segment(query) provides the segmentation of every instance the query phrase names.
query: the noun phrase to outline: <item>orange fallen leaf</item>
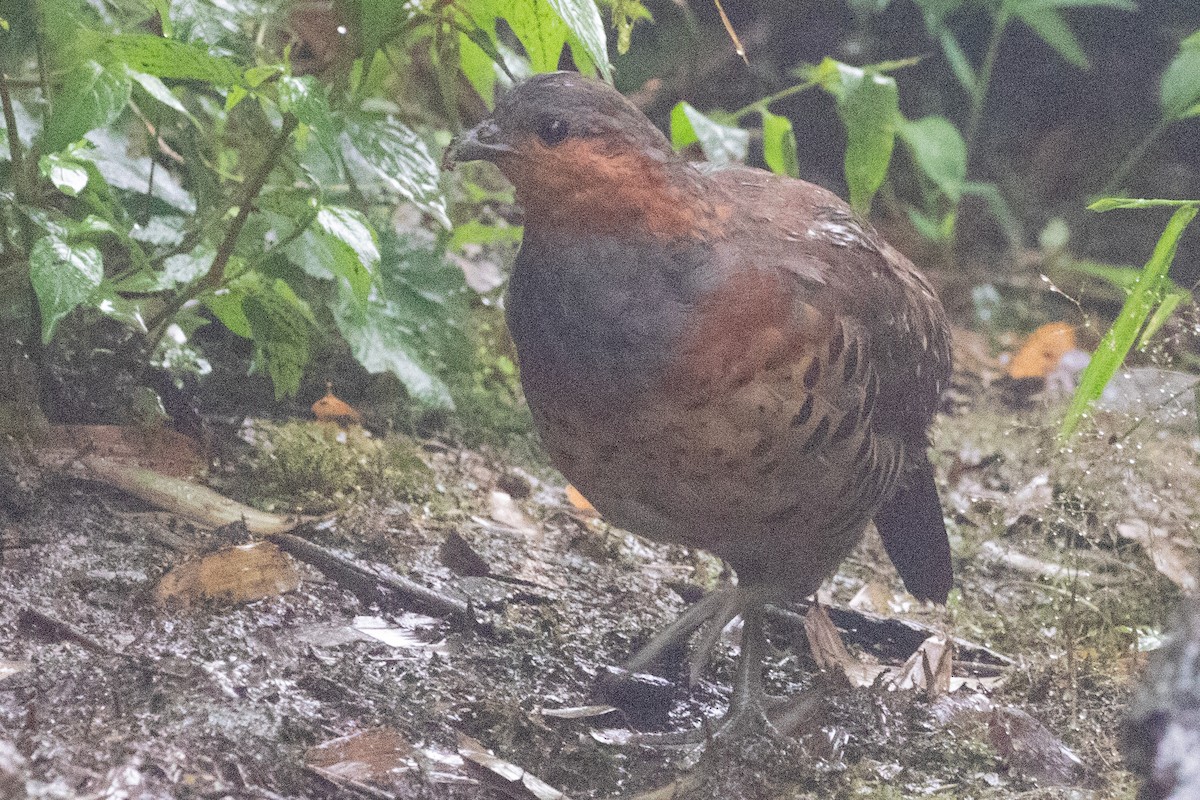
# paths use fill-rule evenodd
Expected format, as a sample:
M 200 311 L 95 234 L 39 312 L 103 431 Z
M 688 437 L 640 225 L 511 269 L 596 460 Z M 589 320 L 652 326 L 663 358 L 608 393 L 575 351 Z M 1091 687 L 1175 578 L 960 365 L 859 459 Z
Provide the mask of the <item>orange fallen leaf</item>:
M 1070 325 L 1061 321 L 1041 326 L 1032 333 L 1012 359 L 1007 368 L 1007 375 L 1012 379 L 1031 378 L 1046 378 L 1058 365 L 1064 355 L 1076 347 L 1075 329 Z
M 295 590 L 300 584 L 300 573 L 293 559 L 271 543 L 262 542 L 253 544 L 225 548 L 202 557 L 182 563 L 163 576 L 155 592 L 159 603 L 177 602 L 187 605 L 208 600 L 214 600 L 234 604 L 247 603 Z
M 357 410 L 334 395 L 332 391 L 332 384 L 327 384 L 327 391 L 326 395 L 314 402 L 311 408 L 318 421 L 332 422 L 342 425 L 353 423 L 361 425 L 362 419 L 361 415 Z
M 566 495 L 568 500 L 572 507 L 579 511 L 587 514 L 598 515 L 597 511 L 581 492 L 572 485 L 566 486 Z

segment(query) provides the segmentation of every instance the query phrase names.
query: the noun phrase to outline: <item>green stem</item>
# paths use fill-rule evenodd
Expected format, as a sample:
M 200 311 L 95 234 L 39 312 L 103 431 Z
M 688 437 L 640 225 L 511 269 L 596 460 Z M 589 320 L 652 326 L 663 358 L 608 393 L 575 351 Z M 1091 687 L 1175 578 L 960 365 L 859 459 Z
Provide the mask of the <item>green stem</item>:
M 238 238 L 252 211 L 256 199 L 279 160 L 298 121 L 294 115 L 286 114 L 280 131 L 256 171 L 243 184 L 241 193 L 236 202 L 237 212 L 218 248 L 214 261 L 207 273 L 181 292 L 147 324 L 148 335 L 147 352 L 153 352 L 162 336 L 169 322 L 184 305 L 202 294 L 220 287 L 224 281 L 227 266 L 233 254 Z
M 1149 149 L 1161 136 L 1167 127 L 1173 120 L 1163 117 L 1155 126 L 1129 153 L 1105 185 L 1100 194 L 1106 196 L 1110 196 L 1118 192 L 1128 176 L 1146 154 Z
M 818 83 L 810 80 L 787 88 L 758 100 L 732 113 L 733 118 L 738 119 L 751 113 L 759 113 L 777 101 L 815 87 Z
M 974 146 L 982 120 L 983 112 L 991 78 L 998 55 L 1000 43 L 1009 18 L 1008 3 L 1003 1 L 994 20 L 987 52 L 981 66 L 972 96 L 972 106 L 967 128 L 966 142 L 968 155 L 974 150 Z

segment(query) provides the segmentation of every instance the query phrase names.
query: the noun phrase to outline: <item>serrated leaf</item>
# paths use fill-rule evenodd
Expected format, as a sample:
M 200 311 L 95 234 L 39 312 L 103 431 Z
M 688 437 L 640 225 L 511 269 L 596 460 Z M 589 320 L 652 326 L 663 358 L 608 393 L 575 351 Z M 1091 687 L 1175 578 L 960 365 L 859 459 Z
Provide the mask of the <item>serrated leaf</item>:
M 39 158 L 39 170 L 42 176 L 49 180 L 61 193 L 74 197 L 78 195 L 87 185 L 89 177 L 86 167 L 77 160 L 64 153 L 53 153 Z
M 777 174 L 798 178 L 799 174 L 797 144 L 792 124 L 787 118 L 772 113 L 765 109 L 762 110 L 764 160 L 770 169 Z
M 1181 41 L 1178 52 L 1164 72 L 1160 81 L 1160 102 L 1166 119 L 1182 119 L 1200 114 L 1200 29 Z
M 391 119 L 352 118 L 345 120 L 343 132 L 340 138 L 343 156 L 350 169 L 361 169 L 376 176 L 387 186 L 439 221 L 448 230 L 451 226 L 446 212 L 445 199 L 439 187 L 439 168 L 424 142 L 412 131 L 400 123 Z
M 311 310 L 283 280 L 276 279 L 260 291 L 248 293 L 242 303 L 242 309 L 248 322 L 256 353 L 255 365 L 264 367 L 271 378 L 277 399 L 296 395 L 310 356 L 309 342 L 311 329 L 314 323 Z
M 42 152 L 49 153 L 61 150 L 94 129 L 108 126 L 117 119 L 129 101 L 131 84 L 125 75 L 112 72 L 93 60 L 79 65 L 64 77 L 61 91 L 54 97 L 52 112 L 42 133 L 40 143 Z
M 749 132 L 734 126 L 721 124 L 702 113 L 689 104 L 681 101 L 673 108 L 671 116 L 671 136 L 673 148 L 680 149 L 697 142 L 709 161 L 718 165 L 744 161 L 748 152 Z
M 349 345 L 354 356 L 367 371 L 373 374 L 389 372 L 395 375 L 414 398 L 429 406 L 444 408 L 454 408 L 448 388 L 423 362 L 423 355 L 419 343 L 396 306 L 379 295 L 374 295 L 364 302 L 357 299 L 347 286 L 342 285 L 336 300 L 331 301 L 330 309 L 340 332 Z
M 965 142 L 958 130 L 948 119 L 938 116 L 930 116 L 917 120 L 903 120 L 899 127 L 899 133 L 921 171 L 956 205 L 960 199 L 967 172 L 967 151 Z
M 68 314 L 91 297 L 103 280 L 103 259 L 100 251 L 95 245 L 85 242 L 71 244 L 53 234 L 37 239 L 30 251 L 30 280 L 38 299 L 42 320 L 43 342 L 49 342 L 59 322 Z
M 137 72 L 168 79 L 201 81 L 225 89 L 242 81 L 242 69 L 228 58 L 210 54 L 207 50 L 196 45 L 148 34 L 120 34 L 104 38 L 103 45 L 110 57 L 121 65 Z

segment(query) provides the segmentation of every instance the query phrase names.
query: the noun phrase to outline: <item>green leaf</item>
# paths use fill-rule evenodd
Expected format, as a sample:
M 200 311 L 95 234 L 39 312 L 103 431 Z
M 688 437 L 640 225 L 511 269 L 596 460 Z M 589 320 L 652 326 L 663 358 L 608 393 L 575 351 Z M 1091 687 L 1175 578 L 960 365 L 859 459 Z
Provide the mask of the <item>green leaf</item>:
M 451 226 L 446 211 L 445 199 L 439 187 L 439 168 L 424 142 L 412 131 L 393 119 L 373 119 L 365 117 L 349 117 L 345 122 L 341 139 L 343 156 L 349 168 L 373 174 L 390 188 L 436 219 L 448 230 Z
M 159 102 L 177 112 L 186 118 L 199 128 L 201 123 L 184 107 L 182 103 L 158 77 L 150 74 L 140 72 L 127 67 L 126 74 L 139 85 L 146 93 Z
M 1178 53 L 1165 70 L 1160 81 L 1160 101 L 1165 118 L 1173 120 L 1186 118 L 1200 114 L 1200 29 L 1181 41 Z
M 735 126 L 721 124 L 702 113 L 689 104 L 681 101 L 672 109 L 671 122 L 671 134 L 672 144 L 677 150 L 698 142 L 708 161 L 718 165 L 744 161 L 748 152 L 749 133 Z
M 292 114 L 315 134 L 320 144 L 331 156 L 338 151 L 337 139 L 342 127 L 329 106 L 328 89 L 310 76 L 295 77 L 291 76 L 282 76 L 277 82 L 277 88 L 280 111 Z
M 39 159 L 39 170 L 42 176 L 46 178 L 62 193 L 73 197 L 78 195 L 87 185 L 89 178 L 87 169 L 84 164 L 68 155 L 63 153 L 52 153 Z
M 772 113 L 765 109 L 761 109 L 763 133 L 764 160 L 770 169 L 777 174 L 798 178 L 799 174 L 797 144 L 792 124 L 789 119 Z
M 41 136 L 41 150 L 45 153 L 55 152 L 80 139 L 91 130 L 107 126 L 116 120 L 129 101 L 131 85 L 126 76 L 112 72 L 93 60 L 81 64 L 64 76 L 62 89 L 53 99 L 53 109 Z
M 577 65 L 581 66 L 574 48 L 580 45 L 587 54 L 588 58 L 606 80 L 611 81 L 612 75 L 608 58 L 605 28 L 599 12 L 593 0 L 546 0 L 566 26 L 571 35 L 574 56 Z
M 1061 15 L 1055 10 L 1043 8 L 1027 8 L 1022 4 L 1017 4 L 1012 10 L 1013 15 L 1030 27 L 1039 37 L 1069 63 L 1081 69 L 1088 69 L 1090 64 L 1078 40 Z
M 360 48 L 363 55 L 368 57 L 403 31 L 405 27 L 412 19 L 415 11 L 419 6 L 394 0 L 361 0 L 359 35 Z
M 640 0 L 604 0 L 607 4 L 611 6 L 612 24 L 618 33 L 618 41 L 617 50 L 620 55 L 625 55 L 630 48 L 632 31 L 638 21 L 647 20 L 652 22 L 653 18 L 651 13 Z
M 167 39 L 173 38 L 173 25 L 170 16 L 170 0 L 148 0 L 158 13 L 162 32 Z
M 1111 197 L 1098 200 L 1089 205 L 1088 209 L 1093 211 L 1102 212 L 1119 209 L 1139 209 L 1163 207 L 1182 208 L 1200 206 L 1200 200 L 1146 199 Z
M 113 188 L 143 194 L 149 191 L 156 198 L 187 214 L 192 214 L 197 210 L 195 201 L 168 170 L 154 169 L 150 158 L 146 156 L 134 157 L 129 154 L 130 144 L 125 135 L 111 129 L 96 129 L 86 136 L 91 146 L 73 152 L 78 160 L 93 164 L 104 180 Z
M 1080 378 L 1080 382 L 1060 427 L 1059 438 L 1063 442 L 1072 435 L 1093 403 L 1100 397 L 1105 387 L 1124 361 L 1161 298 L 1161 285 L 1174 259 L 1179 239 L 1200 209 L 1196 204 L 1177 209 L 1161 235 L 1139 281 L 1134 287 L 1113 324 L 1104 336 Z
M 915 121 L 901 120 L 898 132 L 911 153 L 914 161 L 923 173 L 956 205 L 960 199 L 967 172 L 967 154 L 965 142 L 956 127 L 946 117 L 930 116 Z
M 493 105 L 497 78 L 494 59 L 470 36 L 465 33 L 460 33 L 460 68 L 474 89 L 490 108 Z M 486 37 L 482 29 L 476 29 Z
M 207 50 L 196 45 L 148 34 L 121 34 L 107 37 L 103 41 L 103 45 L 110 57 L 128 69 L 160 78 L 180 80 L 197 80 L 223 89 L 240 83 L 243 79 L 243 73 L 239 66 L 226 57 L 211 55 Z
M 897 86 L 894 78 L 825 58 L 814 72 L 815 79 L 836 99 L 838 112 L 846 128 L 848 140 L 844 167 L 852 207 L 864 215 L 869 212 L 871 201 L 886 177 L 896 136 L 896 121 L 900 118 Z
M 296 395 L 310 356 L 310 331 L 314 324 L 311 310 L 282 279 L 276 279 L 261 290 L 245 296 L 242 306 L 255 346 L 255 366 L 265 367 L 273 383 L 277 399 Z
M 49 342 L 58 323 L 78 306 L 88 300 L 99 286 L 103 277 L 103 262 L 100 250 L 94 245 L 86 242 L 71 244 L 55 235 L 48 235 L 36 240 L 30 252 L 30 280 L 38 299 L 42 320 L 43 342 Z
M 454 408 L 448 388 L 424 363 L 424 352 L 408 321 L 396 306 L 379 295 L 374 295 L 364 302 L 355 297 L 348 287 L 342 284 L 337 299 L 332 302 L 330 309 L 339 330 L 359 363 L 371 374 L 390 372 L 398 378 L 412 396 L 424 404 L 441 408 Z

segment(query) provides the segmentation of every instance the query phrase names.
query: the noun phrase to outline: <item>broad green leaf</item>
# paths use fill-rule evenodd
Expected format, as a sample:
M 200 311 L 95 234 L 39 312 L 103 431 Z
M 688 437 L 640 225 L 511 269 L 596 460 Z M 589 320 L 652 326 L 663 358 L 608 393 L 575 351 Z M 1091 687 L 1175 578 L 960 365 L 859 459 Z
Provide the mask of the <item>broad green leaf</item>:
M 64 153 L 52 153 L 42 157 L 39 161 L 39 168 L 41 175 L 47 179 L 61 192 L 72 197 L 77 196 L 87 185 L 89 177 L 86 167 L 79 161 Z
M 292 114 L 315 134 L 320 144 L 331 156 L 337 152 L 337 139 L 341 126 L 330 107 L 328 99 L 328 89 L 310 76 L 296 77 L 283 75 L 277 82 L 277 87 L 280 111 Z
M 732 125 L 724 125 L 705 115 L 686 102 L 681 101 L 672 109 L 671 122 L 671 136 L 673 148 L 680 149 L 697 142 L 709 161 L 718 165 L 744 161 L 748 152 L 749 132 Z
M 1161 235 L 1139 281 L 1134 287 L 1113 324 L 1104 336 L 1080 378 L 1080 382 L 1062 422 L 1059 434 L 1060 441 L 1070 437 L 1124 360 L 1161 299 L 1161 285 L 1174 259 L 1179 239 L 1200 209 L 1197 205 L 1188 205 L 1177 209 Z
M 380 257 L 374 231 L 360 212 L 340 207 L 323 207 L 318 212 L 313 226 L 288 246 L 286 252 L 290 260 L 311 276 L 328 280 L 340 277 L 346 280 L 356 296 L 364 301 L 371 290 L 373 272 L 377 269 Z
M 577 65 L 583 67 L 579 64 L 578 53 L 574 52 L 574 47 L 581 46 L 591 62 L 606 80 L 611 81 L 611 67 L 608 58 L 605 28 L 601 17 L 594 0 L 546 0 L 570 31 L 573 42 L 573 52 Z
M 103 262 L 100 250 L 94 245 L 86 242 L 71 244 L 54 235 L 48 235 L 36 240 L 30 252 L 30 280 L 38 299 L 42 320 L 43 342 L 49 342 L 59 322 L 78 306 L 88 300 L 99 286 L 103 277 Z
M 897 84 L 894 78 L 826 58 L 814 71 L 814 78 L 836 99 L 838 112 L 846 128 L 848 140 L 844 167 L 852 206 L 863 215 L 869 212 L 871 201 L 886 177 L 896 136 L 896 122 L 899 117 Z
M 395 375 L 414 398 L 432 407 L 453 408 L 453 402 L 447 387 L 424 362 L 426 356 L 411 326 L 394 304 L 375 293 L 365 302 L 357 299 L 347 285 L 341 283 L 338 298 L 331 303 L 330 309 L 338 328 L 354 356 L 367 371 L 373 374 L 389 372 Z
M 464 33 L 460 33 L 460 68 L 474 89 L 490 108 L 494 104 L 495 86 L 497 79 L 494 60 L 473 38 Z M 485 37 L 487 32 L 478 29 Z
M 196 202 L 169 170 L 155 169 L 151 179 L 152 163 L 148 156 L 132 157 L 129 153 L 130 147 L 128 139 L 123 134 L 110 129 L 97 129 L 87 135 L 88 142 L 93 146 L 80 149 L 74 153 L 78 160 L 93 164 L 105 181 L 115 189 L 145 194 L 149 190 L 153 196 L 184 213 L 191 214 L 196 211 Z
M 916 120 L 901 120 L 898 132 L 911 153 L 916 164 L 927 177 L 955 204 L 960 200 L 967 171 L 967 155 L 965 142 L 958 130 L 948 119 L 938 116 L 931 116 Z
M 198 127 L 200 127 L 198 120 L 184 107 L 182 103 L 158 77 L 147 73 L 142 73 L 127 67 L 126 72 L 146 93 L 156 100 L 182 115 Z
M 789 119 L 762 109 L 764 161 L 774 173 L 799 178 L 797 143 L 792 124 Z
M 45 153 L 55 152 L 80 139 L 91 130 L 107 126 L 116 120 L 129 101 L 131 84 L 125 75 L 112 72 L 93 60 L 81 64 L 64 76 L 62 88 L 53 100 L 53 109 L 41 137 L 41 150 Z
M 251 339 L 253 335 L 249 320 L 246 315 L 243 304 L 247 296 L 246 290 L 235 281 L 232 285 L 217 290 L 202 297 L 201 302 L 224 326 L 237 336 L 246 339 Z
M 1163 73 L 1160 84 L 1160 102 L 1166 119 L 1182 119 L 1200 114 L 1200 29 L 1181 41 L 1178 53 Z
M 180 80 L 196 80 L 222 88 L 230 87 L 242 81 L 242 69 L 228 57 L 211 55 L 209 51 L 196 45 L 148 34 L 121 34 L 104 38 L 103 45 L 110 57 L 128 69 L 162 78 Z
M 445 199 L 439 187 L 439 168 L 424 142 L 415 133 L 395 120 L 361 117 L 346 118 L 341 138 L 342 153 L 348 167 L 353 170 L 362 170 L 377 177 L 389 188 L 411 201 L 419 208 L 434 217 L 448 230 L 451 226 L 446 211 Z
M 311 310 L 282 279 L 276 279 L 261 290 L 248 294 L 242 304 L 255 346 L 255 364 L 265 368 L 271 378 L 277 398 L 294 396 L 298 390 L 303 373 L 310 356 L 309 338 L 314 322 Z
M 350 247 L 362 265 L 370 272 L 375 270 L 380 259 L 380 255 L 375 233 L 364 215 L 357 210 L 335 206 L 325 206 L 319 210 L 316 219 L 316 226 L 325 233 L 343 242 Z

